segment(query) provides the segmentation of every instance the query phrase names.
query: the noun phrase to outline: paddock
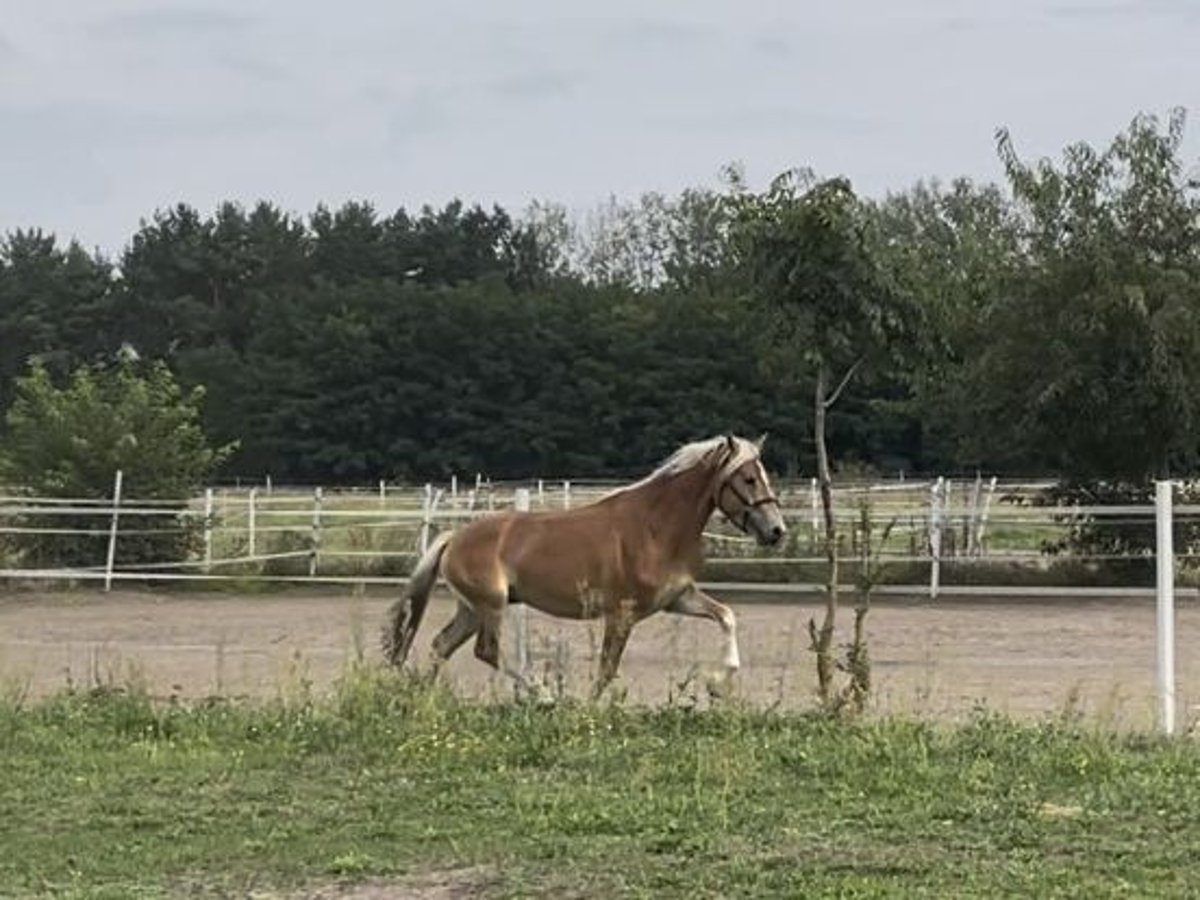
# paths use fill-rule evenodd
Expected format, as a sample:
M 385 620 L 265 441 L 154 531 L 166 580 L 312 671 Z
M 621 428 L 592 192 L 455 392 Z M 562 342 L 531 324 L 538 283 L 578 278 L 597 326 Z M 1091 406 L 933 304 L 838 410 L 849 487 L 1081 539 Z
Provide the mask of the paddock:
M 275 593 L 125 590 L 115 592 L 10 590 L 0 596 L 0 685 L 7 691 L 39 698 L 69 685 L 140 684 L 161 698 L 256 697 L 327 691 L 354 660 L 380 664 L 379 631 L 393 592 L 304 588 Z M 886 598 L 875 601 L 868 627 L 874 676 L 873 713 L 956 719 L 982 706 L 1020 718 L 1079 713 L 1113 727 L 1152 727 L 1155 707 L 1155 606 L 1147 597 L 1028 597 L 1005 595 L 950 599 Z M 795 709 L 812 705 L 816 675 L 807 643 L 807 621 L 818 613 L 819 597 L 720 593 L 738 615 L 743 665 L 735 680 L 735 695 L 756 706 Z M 660 613 L 636 626 L 616 688 L 632 703 L 708 703 L 708 679 L 718 674 L 723 644 L 718 629 L 708 623 Z M 530 667 L 554 693 L 584 698 L 595 674 L 600 625 L 559 620 L 528 611 Z M 1200 604 L 1189 598 L 1177 606 L 1179 730 L 1190 730 L 1200 712 L 1200 653 L 1191 652 L 1200 642 Z M 485 698 L 511 698 L 512 684 L 474 659 L 468 645 L 444 668 L 443 675 L 460 693 Z M 409 667 L 428 667 L 431 638 L 453 613 L 452 600 L 438 591 L 417 640 Z M 839 619 L 839 644 L 853 619 L 847 608 Z

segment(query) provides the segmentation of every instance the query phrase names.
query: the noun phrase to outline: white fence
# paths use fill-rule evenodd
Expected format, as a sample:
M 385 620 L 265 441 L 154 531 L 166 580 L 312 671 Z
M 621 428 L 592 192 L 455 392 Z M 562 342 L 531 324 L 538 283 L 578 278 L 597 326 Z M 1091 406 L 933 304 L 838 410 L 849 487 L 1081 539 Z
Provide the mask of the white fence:
M 259 486 L 209 489 L 185 504 L 123 497 L 118 473 L 111 498 L 87 500 L 0 494 L 0 540 L 7 536 L 76 538 L 94 548 L 93 562 L 62 570 L 2 563 L 0 577 L 102 580 L 107 588 L 115 581 L 207 580 L 261 578 L 294 581 L 347 580 L 404 583 L 404 573 L 437 532 L 492 511 L 510 509 L 525 495 L 531 509 L 562 508 L 592 501 L 613 487 L 610 483 L 580 481 L 495 483 L 477 477 L 471 488 L 461 490 L 456 478 L 443 485 L 390 485 L 382 482 L 368 490 Z M 875 562 L 878 569 L 901 566 L 922 576 L 897 584 L 879 584 L 879 591 L 923 592 L 929 595 L 1012 588 L 1012 573 L 1023 567 L 1031 571 L 1070 561 L 1081 566 L 1124 560 L 1152 565 L 1147 554 L 1123 552 L 1050 556 L 1044 550 L 1082 516 L 1117 526 L 1140 522 L 1153 531 L 1153 506 L 1046 507 L 1029 504 L 1046 483 L 938 479 L 841 486 L 834 494 L 843 538 L 842 557 L 851 563 L 862 556 L 862 544 L 888 534 Z M 779 548 L 763 549 L 715 515 L 705 535 L 708 563 L 715 569 L 758 573 L 738 581 L 767 583 L 772 591 L 814 589 L 813 580 L 798 584 L 795 572 L 814 574 L 825 558 L 820 549 L 820 515 L 815 481 L 785 483 L 778 487 L 790 534 Z M 191 551 L 175 557 L 122 563 L 123 540 L 188 533 L 195 537 Z M 975 571 L 970 585 L 948 583 L 943 574 L 949 564 L 961 573 Z M 1062 582 L 1074 591 L 1127 590 L 1115 586 Z M 770 568 L 789 574 L 784 577 L 761 577 Z M 303 562 L 302 566 L 270 566 L 288 560 Z
M 0 556 L 0 579 L 102 582 L 107 591 L 114 582 L 225 581 L 404 584 L 404 574 L 437 532 L 494 510 L 564 508 L 592 501 L 615 485 L 592 481 L 544 481 L 496 484 L 477 476 L 468 488 L 457 482 L 411 486 L 380 484 L 368 490 L 281 487 L 212 488 L 185 504 L 123 497 L 121 473 L 116 473 L 111 497 L 98 500 L 0 495 L 0 538 L 69 538 L 81 542 L 95 562 L 70 568 L 47 568 Z M 1159 483 L 1156 505 L 1045 507 L 1029 503 L 1047 484 L 940 479 L 843 486 L 834 494 L 848 563 L 862 559 L 871 542 L 880 543 L 866 563 L 875 573 L 897 566 L 921 576 L 873 586 L 876 593 L 938 596 L 976 594 L 1157 596 L 1158 670 L 1162 727 L 1174 730 L 1174 574 L 1190 554 L 1174 552 L 1172 518 L 1196 517 L 1200 506 L 1172 506 L 1171 483 Z M 763 549 L 715 516 L 705 534 L 710 570 L 720 569 L 726 577 L 707 586 L 776 595 L 806 593 L 821 589 L 820 514 L 814 481 L 778 484 L 789 537 L 780 548 Z M 1157 537 L 1156 551 L 1049 556 L 1043 546 L 1064 536 L 1073 523 L 1085 517 L 1098 526 L 1136 526 Z M 1060 579 L 1056 584 L 1012 584 L 1014 572 L 1043 572 L 1066 563 L 1086 568 L 1119 560 L 1156 572 L 1156 587 L 1133 588 Z M 122 541 L 191 534 L 193 550 L 181 558 L 122 563 Z M 959 584 L 946 581 L 947 566 L 953 567 Z M 763 573 L 786 572 L 787 578 L 763 577 Z

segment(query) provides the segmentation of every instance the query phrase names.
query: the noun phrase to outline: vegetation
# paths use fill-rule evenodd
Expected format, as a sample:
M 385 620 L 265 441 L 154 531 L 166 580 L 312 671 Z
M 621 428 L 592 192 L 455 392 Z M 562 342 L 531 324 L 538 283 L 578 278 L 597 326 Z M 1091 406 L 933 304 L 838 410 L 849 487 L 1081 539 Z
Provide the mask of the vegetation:
M 738 193 L 734 203 L 733 244 L 737 261 L 768 324 L 768 366 L 781 372 L 781 384 L 812 384 L 813 441 L 823 517 L 822 548 L 827 564 L 824 613 L 820 627 L 810 621 L 810 636 L 816 662 L 820 695 L 827 704 L 833 702 L 833 644 L 839 593 L 839 537 L 836 525 L 826 423 L 831 410 L 861 368 L 868 371 L 900 362 L 904 349 L 919 346 L 919 309 L 896 289 L 871 248 L 869 214 L 843 178 L 815 184 L 807 174 L 779 177 L 762 197 Z
M 1163 122 L 1141 115 L 1106 148 L 1067 147 L 1061 161 L 1024 161 L 1007 132 L 998 140 L 1005 186 L 929 182 L 872 202 L 837 178 L 792 184 L 796 209 L 853 210 L 857 257 L 784 241 L 748 269 L 738 242 L 737 213 L 748 202 L 769 205 L 778 186 L 756 195 L 734 176 L 725 188 L 611 204 L 580 224 L 549 203 L 519 215 L 460 204 L 384 216 L 362 202 L 294 218 L 265 202 L 248 209 L 225 203 L 209 217 L 183 205 L 156 213 L 112 262 L 35 230 L 12 233 L 0 243 L 0 405 L 11 405 L 18 379 L 35 356 L 55 383 L 128 342 L 146 359 L 165 361 L 184 388 L 207 387 L 202 426 L 218 445 L 241 441 L 223 475 L 328 484 L 466 474 L 633 476 L 682 440 L 721 431 L 770 432 L 767 461 L 780 472 L 815 471 L 815 381 L 824 374 L 829 392 L 859 353 L 860 325 L 886 340 L 873 371 L 860 370 L 827 416 L 832 463 L 910 471 L 988 471 L 1142 485 L 1151 474 L 1192 471 L 1197 449 L 1200 318 L 1200 193 L 1181 154 L 1182 113 Z M 790 297 L 820 300 L 822 315 L 796 316 L 785 334 L 763 294 L 788 282 Z M 855 279 L 882 291 L 921 326 L 892 330 Z
M 1195 806 L 1200 800 L 1200 748 L 1193 742 L 1129 737 L 1083 727 L 1068 718 L 1022 725 L 982 712 L 963 723 L 937 726 L 895 719 L 842 722 L 819 716 L 769 714 L 728 706 L 704 711 L 681 704 L 658 710 L 570 704 L 548 707 L 464 702 L 429 684 L 358 670 L 329 699 L 315 699 L 297 686 L 272 703 L 154 704 L 136 690 L 75 691 L 36 703 L 0 701 L 0 810 L 0 892 L 6 896 L 145 897 L 183 894 L 209 896 L 295 890 L 375 878 L 403 887 L 419 875 L 483 896 L 659 896 L 1098 895 L 1185 896 L 1200 877 Z
M 199 403 L 204 391 L 198 387 L 184 395 L 167 366 L 160 362 L 143 367 L 128 349 L 111 365 L 80 366 L 65 387 L 56 389 L 45 366 L 35 361 L 27 375 L 15 380 L 16 395 L 7 416 L 8 431 L 0 455 L 0 478 L 49 503 L 58 498 L 76 501 L 98 500 L 113 497 L 115 472 L 123 472 L 123 493 L 144 502 L 167 501 L 177 506 L 191 500 L 232 448 L 211 448 L 199 425 Z M 103 549 L 106 521 L 83 512 L 67 515 L 26 514 L 14 519 L 18 527 L 51 529 L 58 533 L 5 535 L 10 545 L 32 565 L 95 566 Z M 154 517 L 146 532 L 120 541 L 117 559 L 120 563 L 184 558 L 195 535 L 167 515 Z
M 830 500 L 837 467 L 1060 476 L 1046 503 L 1145 502 L 1152 477 L 1194 473 L 1200 452 L 1200 187 L 1181 158 L 1183 116 L 1139 117 L 1105 149 L 1071 145 L 1058 160 L 1023 161 L 1006 130 L 996 136 L 1005 185 L 925 182 L 873 202 L 841 178 L 785 177 L 757 194 L 732 170 L 724 188 L 610 204 L 579 225 L 557 206 L 537 203 L 522 215 L 460 204 L 386 215 L 358 202 L 296 218 L 268 204 L 158 210 L 112 261 L 32 228 L 0 239 L 0 479 L 46 497 L 107 498 L 117 468 L 138 500 L 183 500 L 212 475 L 331 485 L 448 476 L 636 476 L 679 442 L 722 431 L 769 432 L 768 464 L 781 473 L 818 472 L 827 504 L 821 540 L 831 586 L 825 621 L 811 630 L 829 708 L 859 709 L 872 682 L 863 626 L 873 585 L 898 575 L 883 550 L 916 538 L 862 518 L 857 533 L 837 535 Z M 137 687 L 73 691 L 37 703 L 0 691 L 0 895 L 81 897 L 237 893 L 432 873 L 473 894 L 579 896 L 1188 894 L 1199 880 L 1200 751 L 1195 743 L 1124 736 L 1084 726 L 1072 717 L 1021 725 L 983 713 L 954 726 L 718 708 L 471 704 L 427 683 L 355 668 L 329 699 L 290 685 L 275 702 L 158 703 Z M 1050 549 L 1132 555 L 1152 538 L 1147 524 L 1081 519 L 1049 532 Z M 71 533 L 17 549 L 31 563 L 97 564 L 96 520 L 54 519 Z M 181 557 L 195 533 L 175 524 L 119 543 L 117 564 Z M 858 586 L 854 639 L 842 661 L 831 650 L 841 543 L 851 538 L 841 575 Z M 299 554 L 272 567 L 307 566 L 309 514 L 300 512 L 266 549 Z M 381 533 L 344 527 L 324 551 L 367 548 Z M 1200 530 L 1189 525 L 1180 547 L 1194 552 Z M 833 690 L 838 665 L 850 683 Z

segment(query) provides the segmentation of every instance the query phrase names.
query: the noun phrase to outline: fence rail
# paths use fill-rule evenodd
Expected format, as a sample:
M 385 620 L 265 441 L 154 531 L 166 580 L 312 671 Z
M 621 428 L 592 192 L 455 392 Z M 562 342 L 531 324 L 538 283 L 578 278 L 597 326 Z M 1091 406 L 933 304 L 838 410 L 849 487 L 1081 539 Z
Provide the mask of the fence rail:
M 228 573 L 241 578 L 274 575 L 298 580 L 323 574 L 401 578 L 437 532 L 488 513 L 527 504 L 532 510 L 568 507 L 593 501 L 616 486 L 611 481 L 538 481 L 493 483 L 478 476 L 468 489 L 452 478 L 448 484 L 392 485 L 382 481 L 374 488 L 345 488 L 258 486 L 211 488 L 185 502 L 148 498 L 121 498 L 119 477 L 109 498 L 32 497 L 10 490 L 0 495 L 0 541 L 69 538 L 87 542 L 92 560 L 56 576 L 70 579 L 72 571 L 104 571 L 107 583 L 171 571 L 187 577 Z M 836 516 L 847 539 L 841 555 L 851 564 L 862 557 L 862 546 L 887 534 L 872 563 L 878 568 L 909 566 L 910 588 L 924 586 L 933 599 L 945 590 L 945 566 L 1002 584 L 1004 579 L 985 568 L 1008 565 L 1033 571 L 1067 559 L 1082 566 L 1126 560 L 1150 567 L 1147 553 L 1095 551 L 1050 557 L 1045 550 L 1079 520 L 1153 529 L 1153 505 L 1038 506 L 1034 501 L 1051 483 L 976 478 L 961 483 L 944 478 L 839 485 L 834 491 Z M 804 569 L 822 564 L 821 517 L 815 479 L 777 484 L 789 535 L 781 548 L 764 550 L 716 516 L 704 534 L 709 565 L 776 588 L 781 578 L 794 582 L 814 575 Z M 167 558 L 146 558 L 144 551 L 134 562 L 124 549 L 130 541 L 191 536 L 187 551 Z M 52 568 L 4 558 L 0 542 L 0 563 L 7 577 L 54 578 Z M 1200 515 L 1200 506 L 1177 506 L 1177 517 Z M 281 563 L 299 560 L 309 563 L 292 571 Z M 1184 546 L 1178 559 L 1194 557 Z

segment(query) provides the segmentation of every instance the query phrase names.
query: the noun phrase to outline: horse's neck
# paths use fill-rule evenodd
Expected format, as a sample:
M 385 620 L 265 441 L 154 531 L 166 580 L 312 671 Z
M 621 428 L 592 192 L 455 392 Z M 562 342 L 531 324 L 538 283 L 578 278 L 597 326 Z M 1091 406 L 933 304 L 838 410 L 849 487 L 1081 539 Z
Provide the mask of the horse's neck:
M 663 543 L 668 552 L 689 560 L 699 557 L 703 529 L 715 509 L 713 482 L 716 473 L 709 465 L 698 465 L 690 470 L 649 483 L 638 491 L 644 495 L 646 520 L 654 529 L 657 539 Z

